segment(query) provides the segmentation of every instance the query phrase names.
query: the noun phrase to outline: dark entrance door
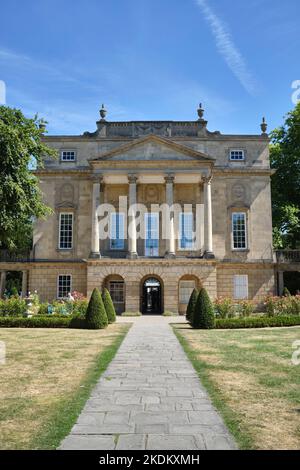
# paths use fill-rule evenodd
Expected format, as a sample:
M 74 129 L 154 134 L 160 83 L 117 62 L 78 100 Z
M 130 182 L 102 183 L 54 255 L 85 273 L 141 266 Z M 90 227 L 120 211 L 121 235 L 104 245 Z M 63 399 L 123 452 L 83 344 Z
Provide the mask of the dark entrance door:
M 142 302 L 142 314 L 162 314 L 161 301 L 161 284 L 156 278 L 150 278 L 145 281 L 143 285 Z

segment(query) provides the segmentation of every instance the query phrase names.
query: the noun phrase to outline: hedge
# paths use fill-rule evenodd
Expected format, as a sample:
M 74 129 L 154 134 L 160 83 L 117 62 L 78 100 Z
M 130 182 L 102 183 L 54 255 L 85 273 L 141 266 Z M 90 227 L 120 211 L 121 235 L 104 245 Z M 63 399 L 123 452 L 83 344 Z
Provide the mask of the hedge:
M 270 317 L 266 316 L 256 317 L 234 318 L 216 319 L 216 323 L 215 328 L 220 329 L 250 328 L 278 327 L 296 326 L 300 324 L 300 316 L 292 315 L 294 316 L 280 316 Z
M 71 317 L 50 317 L 52 316 L 45 317 L 36 315 L 36 316 L 24 318 L 25 317 L 0 317 L 0 327 L 6 327 L 43 328 L 69 328 L 71 323 L 72 319 Z

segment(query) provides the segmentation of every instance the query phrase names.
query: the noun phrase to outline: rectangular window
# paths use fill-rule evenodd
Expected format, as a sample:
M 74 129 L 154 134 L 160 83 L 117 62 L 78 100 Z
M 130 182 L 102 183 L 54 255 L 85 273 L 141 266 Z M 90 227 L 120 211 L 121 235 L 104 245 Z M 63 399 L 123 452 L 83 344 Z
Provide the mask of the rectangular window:
M 71 292 L 72 288 L 71 275 L 60 275 L 58 276 L 57 291 L 57 297 L 60 298 L 66 298 L 68 297 L 68 293 Z
M 62 249 L 72 249 L 73 227 L 73 213 L 60 213 L 59 232 L 59 248 Z
M 111 214 L 110 223 L 110 248 L 113 249 L 119 250 L 124 249 L 124 214 L 122 213 L 113 213 Z
M 248 275 L 234 275 L 234 299 L 240 300 L 244 299 L 248 299 Z
M 183 250 L 192 250 L 194 246 L 193 235 L 193 213 L 180 213 L 179 216 L 179 230 L 180 234 L 179 241 L 179 248 Z
M 145 213 L 145 256 L 154 257 L 159 255 L 159 213 Z
M 243 161 L 244 159 L 244 150 L 235 149 L 231 149 L 233 150 L 230 150 L 230 160 L 233 161 Z
M 247 244 L 246 221 L 246 213 L 244 212 L 236 212 L 232 213 L 232 248 L 235 249 L 245 249 L 247 248 Z
M 124 301 L 124 282 L 122 281 L 110 281 L 109 284 L 109 290 L 113 303 L 123 303 Z
M 195 281 L 191 280 L 182 280 L 184 281 L 180 281 L 179 288 L 179 303 L 188 305 L 188 303 L 192 292 L 195 287 Z
M 62 151 L 61 152 L 61 161 L 75 161 L 76 157 L 76 152 L 73 150 L 64 150 Z

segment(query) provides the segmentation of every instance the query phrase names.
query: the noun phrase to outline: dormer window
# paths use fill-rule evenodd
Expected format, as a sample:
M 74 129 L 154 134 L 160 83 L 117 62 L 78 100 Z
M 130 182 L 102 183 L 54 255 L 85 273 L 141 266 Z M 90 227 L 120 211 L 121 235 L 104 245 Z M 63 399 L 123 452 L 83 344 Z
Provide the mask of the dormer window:
M 244 150 L 240 149 L 231 149 L 230 152 L 230 161 L 244 161 L 245 159 L 245 154 Z
M 61 161 L 68 162 L 77 160 L 76 159 L 76 151 L 74 150 L 62 150 L 61 153 Z

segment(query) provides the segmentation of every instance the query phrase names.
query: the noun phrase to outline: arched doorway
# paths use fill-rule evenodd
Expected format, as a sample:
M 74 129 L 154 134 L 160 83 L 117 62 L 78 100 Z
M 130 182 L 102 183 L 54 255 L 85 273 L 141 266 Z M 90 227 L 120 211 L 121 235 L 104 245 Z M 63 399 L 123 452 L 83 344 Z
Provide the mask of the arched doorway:
M 160 280 L 155 277 L 149 277 L 143 281 L 142 286 L 142 304 L 141 309 L 143 314 L 162 314 L 162 286 Z

